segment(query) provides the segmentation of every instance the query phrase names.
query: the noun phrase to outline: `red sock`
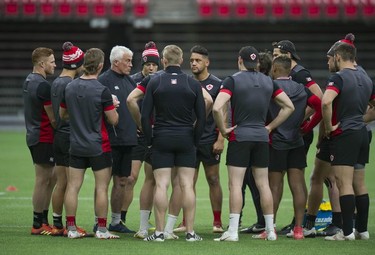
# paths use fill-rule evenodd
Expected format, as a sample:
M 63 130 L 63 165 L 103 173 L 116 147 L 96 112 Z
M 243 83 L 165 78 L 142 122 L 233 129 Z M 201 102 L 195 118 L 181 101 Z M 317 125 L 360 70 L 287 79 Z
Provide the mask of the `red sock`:
M 223 224 L 221 222 L 221 211 L 213 211 L 214 219 L 214 225 L 219 225 Z
M 106 228 L 107 220 L 107 218 L 98 218 L 98 227 L 102 227 Z
M 71 227 L 76 225 L 76 221 L 75 216 L 66 216 L 66 221 L 67 227 Z

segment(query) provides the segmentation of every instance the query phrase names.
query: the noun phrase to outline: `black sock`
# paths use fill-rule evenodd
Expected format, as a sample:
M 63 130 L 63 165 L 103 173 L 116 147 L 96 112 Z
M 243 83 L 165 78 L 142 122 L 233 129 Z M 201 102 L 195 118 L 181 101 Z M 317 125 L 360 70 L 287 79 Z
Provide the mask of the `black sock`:
M 56 228 L 61 229 L 63 228 L 62 217 L 63 216 L 53 216 L 53 223 Z
M 42 226 L 43 222 L 43 212 L 39 213 L 35 212 L 33 212 L 33 227 L 36 228 L 40 228 Z
M 150 211 L 148 219 L 150 220 L 150 219 L 152 212 L 153 211 Z
M 340 204 L 342 213 L 343 225 L 343 229 L 342 227 L 345 236 L 346 236 L 350 235 L 353 231 L 353 229 L 352 220 L 355 209 L 355 199 L 354 194 L 352 195 L 348 195 L 340 196 Z
M 355 222 L 355 227 L 359 233 L 367 231 L 368 220 L 369 212 L 369 198 L 368 194 L 362 194 L 364 195 L 357 196 L 356 195 L 355 200 L 357 211 L 357 216 Z
M 43 222 L 41 223 L 49 225 L 48 216 L 48 214 L 49 210 L 43 210 Z
M 332 224 L 337 227 L 340 228 L 342 228 L 342 213 L 340 212 L 332 212 Z
M 121 220 L 124 224 L 126 221 L 126 217 L 127 211 L 121 211 Z
M 313 228 L 314 226 L 315 228 L 315 221 L 317 217 L 318 216 L 314 215 L 306 214 L 305 228 L 309 229 L 309 230 Z

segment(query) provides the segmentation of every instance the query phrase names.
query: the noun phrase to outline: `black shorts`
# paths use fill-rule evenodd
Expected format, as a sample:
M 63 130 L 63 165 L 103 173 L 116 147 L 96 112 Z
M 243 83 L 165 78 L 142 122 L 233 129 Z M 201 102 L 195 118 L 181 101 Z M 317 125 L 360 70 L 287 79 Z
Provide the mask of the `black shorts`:
M 213 151 L 213 143 L 209 144 L 203 144 L 199 145 L 196 152 L 197 154 L 197 159 L 196 168 L 198 168 L 200 163 L 201 162 L 209 166 L 216 165 L 220 163 L 220 160 L 221 154 L 214 154 Z
M 134 146 L 132 149 L 132 160 L 138 160 L 142 162 L 144 161 L 150 164 L 151 164 L 151 150 L 147 147 L 145 139 L 143 137 L 139 137 L 141 138 L 138 138 L 138 145 Z
M 356 164 L 360 164 L 364 165 L 368 163 L 369 155 L 369 141 L 368 132 L 365 126 L 360 130 L 351 130 L 345 131 L 341 134 L 337 136 L 331 137 L 331 165 L 340 165 L 353 166 Z
M 320 159 L 321 160 L 329 163 L 331 162 L 330 157 L 331 157 L 330 148 L 330 140 L 325 137 L 324 137 L 320 143 L 316 153 L 316 158 Z
M 227 156 L 227 160 L 226 164 L 229 165 L 239 167 L 246 167 L 251 166 L 263 168 L 268 167 L 269 163 L 269 146 L 267 142 L 252 142 L 248 141 L 242 142 L 233 141 L 228 144 Z
M 312 143 L 314 139 L 314 133 L 312 129 L 310 132 L 305 134 L 304 136 L 303 134 L 304 146 L 305 153 L 307 156 L 307 154 L 309 150 L 310 146 Z
M 134 147 L 135 146 L 112 146 L 112 156 L 113 160 L 112 171 L 112 175 L 122 177 L 126 177 L 130 176 L 131 172 L 132 158 L 132 151 Z
M 47 164 L 53 166 L 55 165 L 55 162 L 53 150 L 53 144 L 51 143 L 38 143 L 38 144 L 31 146 L 29 146 L 29 148 L 32 158 L 34 164 Z
M 179 167 L 188 167 L 195 168 L 196 162 L 196 148 L 194 144 L 194 140 L 192 136 L 163 136 L 161 137 L 156 137 L 153 139 L 152 154 L 151 156 L 153 169 L 165 168 L 169 168 L 174 166 Z
M 108 168 L 112 166 L 112 156 L 111 152 L 107 152 L 95 157 L 85 157 L 70 155 L 70 159 L 69 166 L 72 167 L 79 169 L 86 169 L 90 167 L 91 167 L 93 171 L 101 170 L 105 168 Z
M 354 165 L 354 169 L 356 170 L 363 169 L 365 168 L 365 164 L 360 164 L 358 163 Z M 368 130 L 369 144 L 370 145 L 372 140 L 372 131 L 370 130 Z M 370 151 L 370 146 L 368 147 L 369 149 L 367 152 L 365 152 L 368 156 Z
M 69 154 L 70 142 L 69 133 L 66 133 L 56 132 L 54 138 L 53 149 L 55 157 L 55 161 L 57 166 L 63 166 L 68 167 L 69 165 Z
M 285 171 L 291 168 L 303 169 L 307 166 L 306 159 L 306 155 L 305 153 L 304 146 L 287 150 L 279 150 L 275 149 L 271 146 L 270 146 L 269 171 L 276 172 L 280 172 Z

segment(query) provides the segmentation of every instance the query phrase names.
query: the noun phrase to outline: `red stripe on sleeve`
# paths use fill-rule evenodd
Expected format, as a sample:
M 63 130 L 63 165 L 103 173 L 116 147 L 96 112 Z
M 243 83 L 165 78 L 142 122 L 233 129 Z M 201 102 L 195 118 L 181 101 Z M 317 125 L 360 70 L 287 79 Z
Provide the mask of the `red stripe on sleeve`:
M 276 90 L 273 94 L 272 97 L 273 98 L 274 98 L 280 94 L 280 93 L 285 92 L 281 89 Z
M 338 95 L 340 91 L 338 88 L 337 88 L 333 86 L 327 86 L 326 90 L 332 90 L 336 92 Z
M 67 107 L 65 103 L 60 103 L 60 107 L 66 109 Z
M 371 96 L 371 100 L 374 100 L 375 98 L 375 94 Z
M 111 105 L 106 107 L 105 106 L 104 111 L 109 111 L 115 109 L 114 105 Z
M 308 88 L 311 86 L 316 83 L 316 82 L 312 80 L 312 81 L 309 82 L 304 86 Z
M 226 89 L 221 89 L 220 92 L 223 92 L 229 94 L 231 96 L 232 96 L 232 92 L 230 90 Z
M 51 105 L 52 103 L 52 101 L 44 101 L 43 104 L 45 106 Z
M 138 86 L 137 84 L 137 89 L 141 90 L 143 93 L 144 95 L 146 92 L 146 88 L 139 84 Z

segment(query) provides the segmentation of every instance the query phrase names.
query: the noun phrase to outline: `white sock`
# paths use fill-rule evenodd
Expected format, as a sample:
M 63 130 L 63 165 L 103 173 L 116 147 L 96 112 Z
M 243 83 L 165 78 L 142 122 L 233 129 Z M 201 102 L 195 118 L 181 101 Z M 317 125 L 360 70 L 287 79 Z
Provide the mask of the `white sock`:
M 229 225 L 228 232 L 235 234 L 238 234 L 238 226 L 239 222 L 240 214 L 236 213 L 230 213 L 229 216 Z
M 151 210 L 140 210 L 140 226 L 139 230 L 142 231 L 148 231 L 148 222 L 150 211 Z
M 163 234 L 163 232 L 157 231 L 155 231 L 155 235 L 158 236 L 161 234 Z
M 273 224 L 274 220 L 274 215 L 272 214 L 267 214 L 269 215 L 264 215 L 265 221 L 265 227 L 266 231 L 269 231 L 274 230 L 274 222 Z
M 112 212 L 111 216 L 112 222 L 111 220 L 111 225 L 114 226 L 120 223 L 121 219 L 121 213 L 114 213 Z
M 53 217 L 62 217 L 62 214 L 58 214 L 54 212 L 53 213 Z
M 174 226 L 177 220 L 177 216 L 176 216 L 169 214 L 168 213 L 167 221 L 164 231 L 164 232 L 173 233 Z

